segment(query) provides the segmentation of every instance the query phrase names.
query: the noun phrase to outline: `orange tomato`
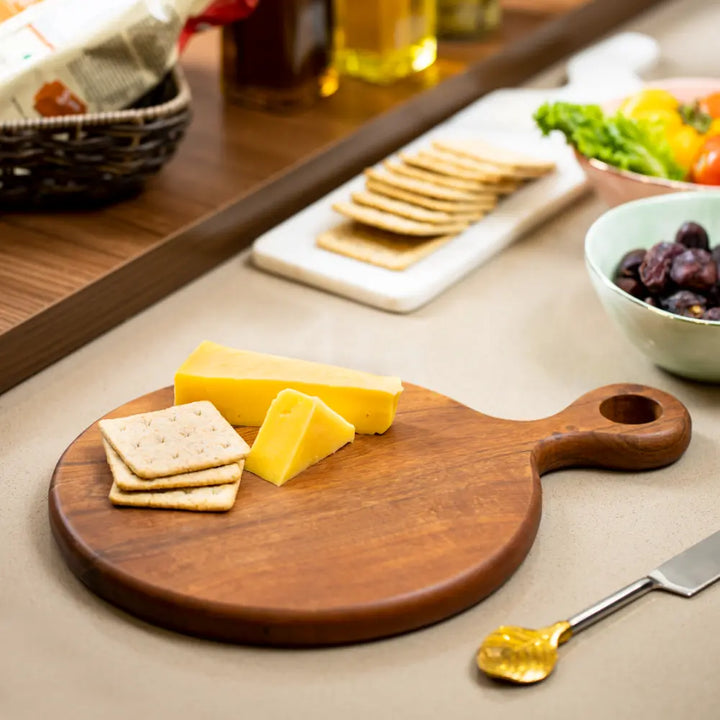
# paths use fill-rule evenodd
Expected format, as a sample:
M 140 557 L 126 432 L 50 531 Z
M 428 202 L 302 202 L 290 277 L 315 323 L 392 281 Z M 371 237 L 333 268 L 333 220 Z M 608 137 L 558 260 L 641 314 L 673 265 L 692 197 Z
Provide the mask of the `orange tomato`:
M 720 185 L 720 135 L 716 135 L 707 139 L 701 149 L 699 154 L 692 167 L 691 176 L 693 182 L 709 185 Z
M 720 118 L 720 92 L 714 92 L 699 100 L 700 109 L 704 112 L 708 114 L 713 118 Z

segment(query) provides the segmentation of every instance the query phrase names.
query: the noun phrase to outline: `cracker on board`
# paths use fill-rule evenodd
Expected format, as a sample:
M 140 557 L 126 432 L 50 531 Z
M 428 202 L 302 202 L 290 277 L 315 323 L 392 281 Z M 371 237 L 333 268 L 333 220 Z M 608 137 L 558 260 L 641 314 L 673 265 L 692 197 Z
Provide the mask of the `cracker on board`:
M 249 452 L 249 446 L 212 404 L 208 401 L 197 401 L 190 403 L 122 418 L 104 419 L 98 423 L 101 433 L 130 469 L 141 478 L 155 478 L 224 465 L 243 459 Z
M 506 177 L 496 172 L 490 175 L 482 171 L 474 170 L 452 163 L 452 155 L 449 161 L 430 152 L 421 151 L 414 155 L 400 153 L 400 157 L 406 165 L 438 175 L 453 178 L 461 179 L 466 182 L 472 183 L 475 188 L 480 191 L 492 192 L 503 195 L 513 192 L 521 186 L 521 180 Z
M 393 271 L 401 271 L 429 255 L 451 240 L 453 236 L 446 235 L 425 239 L 413 239 L 401 236 L 357 223 L 344 223 L 323 233 L 316 239 L 317 246 L 326 250 Z
M 478 181 L 459 178 L 441 174 L 427 168 L 419 168 L 408 163 L 389 160 L 383 163 L 384 168 L 393 174 L 399 175 L 433 183 L 440 186 L 453 188 L 470 192 L 480 195 L 496 194 L 492 184 L 482 184 Z
M 365 190 L 353 192 L 350 197 L 355 203 L 385 211 L 401 217 L 422 222 L 437 224 L 444 224 L 456 221 L 461 222 L 472 222 L 478 220 L 485 214 L 485 210 L 477 210 L 473 212 L 461 213 L 452 213 L 424 208 L 415 204 L 370 191 Z
M 431 223 L 417 221 L 401 217 L 394 214 L 359 204 L 344 202 L 336 202 L 331 206 L 334 210 L 355 221 L 396 234 L 423 237 L 457 234 L 469 226 L 467 222 L 452 222 L 440 225 Z
M 462 157 L 468 157 L 479 162 L 492 164 L 501 169 L 505 173 L 530 178 L 538 177 L 548 173 L 554 169 L 555 165 L 553 161 L 547 160 L 489 143 L 479 139 L 465 140 L 452 140 L 443 139 L 434 141 L 433 146 Z
M 433 145 L 432 147 L 419 152 L 417 156 L 426 161 L 441 163 L 449 170 L 454 168 L 462 172 L 464 176 L 475 177 L 482 182 L 495 183 L 511 181 L 515 179 L 496 166 L 488 163 L 484 163 L 468 156 L 464 156 L 450 152 L 444 151 Z
M 414 154 L 403 152 L 399 153 L 399 157 L 406 163 L 422 169 L 449 176 L 463 179 L 483 184 L 493 184 L 503 181 L 502 175 L 495 170 L 489 171 L 484 171 L 478 168 L 476 163 L 468 161 L 463 163 L 459 157 L 432 149 L 423 149 Z
M 149 491 L 126 492 L 120 489 L 114 481 L 109 493 L 110 502 L 115 505 L 145 508 L 214 512 L 222 512 L 230 510 L 234 505 L 241 480 L 237 481 L 220 485 L 199 487 Z
M 425 208 L 449 213 L 453 215 L 492 210 L 497 204 L 497 198 L 479 198 L 472 202 L 466 201 L 445 200 L 434 198 L 390 185 L 382 181 L 367 177 L 366 182 L 366 187 L 368 191 L 413 204 Z
M 373 168 L 365 169 L 366 178 L 380 181 L 398 188 L 437 199 L 464 201 L 470 202 L 493 198 L 491 192 L 484 195 L 467 191 L 439 186 L 432 183 L 396 175 L 386 171 L 380 171 Z
M 203 470 L 189 472 L 151 479 L 142 478 L 134 474 L 108 442 L 103 437 L 103 443 L 108 463 L 116 485 L 121 490 L 126 492 L 163 490 L 186 487 L 196 487 L 225 484 L 239 480 L 242 473 L 241 461 Z

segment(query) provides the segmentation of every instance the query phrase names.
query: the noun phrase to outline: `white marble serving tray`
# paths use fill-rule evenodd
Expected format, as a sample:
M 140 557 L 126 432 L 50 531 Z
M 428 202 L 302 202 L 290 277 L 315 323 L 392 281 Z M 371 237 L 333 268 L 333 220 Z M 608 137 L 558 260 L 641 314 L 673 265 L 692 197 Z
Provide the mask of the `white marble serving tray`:
M 257 267 L 387 311 L 408 313 L 423 305 L 587 190 L 587 181 L 572 152 L 560 136 L 544 138 L 534 126 L 531 114 L 543 101 L 565 99 L 577 102 L 598 102 L 633 92 L 643 84 L 638 75 L 658 61 L 658 44 L 650 37 L 636 33 L 622 33 L 613 36 L 572 57 L 567 64 L 568 84 L 559 89 L 502 89 L 488 94 L 402 148 L 407 151 L 428 146 L 434 138 L 484 138 L 494 143 L 554 160 L 557 166 L 554 172 L 525 186 L 500 202 L 494 210 L 434 253 L 403 271 L 390 271 L 315 247 L 315 239 L 319 234 L 345 220 L 331 208 L 334 201 L 348 199 L 351 192 L 364 186 L 363 175 L 355 177 L 256 239 L 251 252 L 252 260 Z

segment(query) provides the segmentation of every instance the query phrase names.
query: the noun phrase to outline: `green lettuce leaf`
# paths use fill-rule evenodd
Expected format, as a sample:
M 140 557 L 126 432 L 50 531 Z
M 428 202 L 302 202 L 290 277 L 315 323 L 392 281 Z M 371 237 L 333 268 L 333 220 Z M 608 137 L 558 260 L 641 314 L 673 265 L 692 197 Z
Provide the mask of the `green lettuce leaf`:
M 635 120 L 618 113 L 607 117 L 598 105 L 582 105 L 565 102 L 544 103 L 535 113 L 533 118 L 544 135 L 560 130 L 579 153 L 589 158 L 595 158 L 619 168 L 647 175 L 677 180 L 684 180 L 685 172 L 675 161 L 672 150 L 665 136 L 662 125 L 648 120 Z

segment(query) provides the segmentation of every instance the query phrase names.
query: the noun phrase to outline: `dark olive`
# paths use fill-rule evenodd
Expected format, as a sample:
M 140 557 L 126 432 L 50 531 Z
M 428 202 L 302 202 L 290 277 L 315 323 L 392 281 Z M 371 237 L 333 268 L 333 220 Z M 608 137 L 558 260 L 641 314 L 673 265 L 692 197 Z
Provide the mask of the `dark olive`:
M 616 277 L 622 277 L 639 278 L 639 268 L 645 256 L 646 251 L 643 247 L 628 251 L 621 259 L 616 272 Z
M 703 226 L 695 222 L 690 221 L 684 223 L 678 230 L 675 237 L 675 242 L 683 245 L 688 248 L 699 248 L 705 250 L 710 250 L 709 238 L 707 233 Z
M 630 277 L 618 277 L 615 282 L 616 285 L 629 294 L 635 297 L 642 299 L 647 294 L 647 290 L 638 279 Z
M 652 292 L 662 292 L 668 287 L 670 280 L 670 271 L 673 259 L 685 251 L 686 246 L 676 243 L 661 242 L 654 245 L 647 251 L 639 269 L 639 276 L 644 285 Z
M 662 300 L 662 307 L 672 313 L 689 317 L 697 318 L 702 317 L 705 311 L 707 302 L 704 297 L 688 290 L 681 290 Z
M 716 283 L 718 279 L 717 265 L 709 251 L 699 248 L 690 248 L 673 258 L 669 276 L 679 287 L 703 291 L 709 291 Z
M 711 251 L 711 254 L 716 263 L 720 266 L 720 245 L 716 245 Z M 720 269 L 719 267 L 719 271 L 720 273 Z

